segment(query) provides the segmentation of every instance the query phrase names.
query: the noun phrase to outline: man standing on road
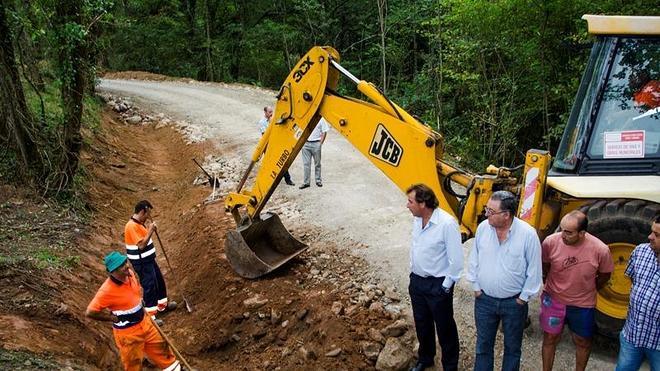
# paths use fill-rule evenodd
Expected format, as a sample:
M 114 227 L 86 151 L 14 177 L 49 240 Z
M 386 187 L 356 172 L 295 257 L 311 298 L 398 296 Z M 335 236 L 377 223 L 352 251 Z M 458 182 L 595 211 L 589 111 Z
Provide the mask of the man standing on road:
M 433 366 L 435 354 L 435 330 L 441 347 L 443 370 L 448 371 L 458 370 L 459 350 L 459 341 L 456 323 L 453 317 L 453 287 L 460 278 L 463 268 L 463 255 L 460 230 L 456 220 L 449 214 L 438 207 L 439 203 L 432 189 L 422 184 L 416 184 L 407 189 L 407 207 L 414 217 L 410 255 L 410 264 L 411 268 L 409 290 L 417 337 L 419 342 L 418 363 L 412 370 L 420 371 Z
M 545 278 L 545 289 L 541 297 L 540 324 L 544 332 L 542 354 L 544 371 L 552 371 L 556 350 L 565 322 L 571 331 L 576 350 L 576 371 L 584 371 L 589 358 L 595 323 L 595 311 L 597 291 L 608 282 L 614 267 L 608 246 L 597 238 L 587 232 L 588 222 L 586 215 L 579 211 L 572 211 L 562 218 L 560 225 L 561 231 L 545 238 L 542 245 L 543 274 Z
M 264 109 L 264 117 L 261 118 L 258 124 L 260 133 L 262 137 L 270 123 L 273 113 L 272 107 L 266 106 L 262 109 Z M 283 175 L 286 184 L 294 187 L 295 183 L 292 180 L 288 169 Z
M 541 246 L 536 232 L 530 225 L 515 217 L 517 202 L 515 196 L 507 191 L 498 191 L 492 194 L 485 207 L 486 220 L 478 226 L 469 259 L 468 270 L 466 277 L 473 287 L 475 298 L 474 314 L 477 331 L 475 371 L 492 371 L 494 366 L 494 347 L 497 330 L 501 320 L 504 337 L 504 351 L 502 370 L 507 371 L 519 370 L 523 332 L 528 314 L 528 301 L 539 292 L 542 282 L 541 257 Z
M 660 371 L 660 215 L 656 215 L 652 225 L 649 243 L 639 244 L 631 254 L 625 274 L 632 280 L 632 285 L 627 318 L 623 329 L 620 334 L 620 349 L 617 363 L 616 371 L 635 371 L 639 370 L 644 358 L 648 360 L 652 371 Z
M 173 301 L 168 302 L 165 282 L 156 260 L 156 254 L 155 246 L 151 238 L 157 229 L 157 224 L 152 221 L 147 227 L 145 224 L 151 217 L 152 204 L 146 200 L 142 200 L 137 203 L 134 208 L 134 213 L 125 226 L 124 234 L 127 252 L 127 256 L 138 276 L 144 292 L 144 301 L 147 313 L 155 319 L 157 312 L 171 311 L 176 309 L 177 304 Z M 162 321 L 158 318 L 157 323 L 162 326 Z
M 317 187 L 322 187 L 321 170 L 321 151 L 322 145 L 326 139 L 327 133 L 330 129 L 329 125 L 325 119 L 321 117 L 318 123 L 308 138 L 302 149 L 304 173 L 304 183 L 298 188 L 303 189 L 310 187 L 311 169 L 312 157 L 315 165 L 315 179 Z
M 151 319 L 146 316 L 142 303 L 142 290 L 134 274 L 129 267 L 126 256 L 114 251 L 105 257 L 104 262 L 109 276 L 102 285 L 88 306 L 86 312 L 86 316 L 95 320 L 113 322 L 113 335 L 125 370 L 133 371 L 142 369 L 142 364 L 145 353 L 151 362 L 161 369 L 171 371 L 180 371 L 179 363 L 153 324 Z

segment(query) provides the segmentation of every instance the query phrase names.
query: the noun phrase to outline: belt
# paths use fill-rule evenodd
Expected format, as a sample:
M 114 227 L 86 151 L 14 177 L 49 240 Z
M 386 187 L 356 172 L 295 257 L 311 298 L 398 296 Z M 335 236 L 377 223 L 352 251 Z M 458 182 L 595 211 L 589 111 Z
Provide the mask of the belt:
M 309 140 L 306 142 L 311 143 L 321 142 L 319 141 L 321 140 Z
M 424 279 L 440 279 L 444 280 L 445 278 L 445 276 L 438 277 L 434 276 L 421 276 L 411 272 L 410 275 L 412 277 L 414 276 L 415 278 Z
M 494 299 L 499 300 L 508 300 L 512 299 L 519 298 L 519 297 L 521 293 L 518 293 L 512 296 L 503 298 L 499 298 L 486 294 L 482 289 L 482 294 Z

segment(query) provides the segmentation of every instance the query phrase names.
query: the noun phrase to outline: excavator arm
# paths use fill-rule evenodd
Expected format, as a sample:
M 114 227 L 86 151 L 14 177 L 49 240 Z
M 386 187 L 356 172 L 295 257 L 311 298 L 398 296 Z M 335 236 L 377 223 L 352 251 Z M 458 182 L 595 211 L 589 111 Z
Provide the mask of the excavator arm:
M 313 47 L 298 63 L 279 90 L 272 121 L 253 153 L 250 164 L 236 191 L 229 194 L 225 200 L 226 209 L 234 216 L 239 229 L 229 232 L 226 244 L 227 257 L 235 270 L 244 277 L 258 277 L 278 267 L 307 248 L 288 233 L 276 215 L 262 212 L 284 173 L 292 163 L 322 116 L 327 121 L 403 191 L 413 184 L 423 183 L 432 188 L 439 200 L 440 207 L 459 220 L 464 238 L 471 237 L 476 229 L 477 221 L 476 213 L 480 213 L 486 198 L 470 196 L 470 190 L 476 187 L 476 194 L 487 196 L 493 189 L 495 183 L 513 186 L 517 180 L 500 174 L 477 176 L 459 170 L 443 161 L 443 137 L 417 120 L 403 109 L 391 101 L 372 84 L 358 79 L 340 66 L 338 53 L 332 47 Z M 336 92 L 340 75 L 349 78 L 369 101 L 342 96 Z M 467 188 L 466 195 L 457 195 L 447 184 L 450 180 Z M 250 189 L 243 188 L 255 164 L 261 161 Z M 245 213 L 239 212 L 244 207 Z

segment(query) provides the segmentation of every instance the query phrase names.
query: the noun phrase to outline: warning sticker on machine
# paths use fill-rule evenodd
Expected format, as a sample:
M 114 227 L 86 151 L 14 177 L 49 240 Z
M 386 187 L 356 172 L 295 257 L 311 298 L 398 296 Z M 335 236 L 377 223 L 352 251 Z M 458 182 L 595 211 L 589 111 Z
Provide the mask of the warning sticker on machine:
M 604 133 L 604 141 L 605 145 L 603 158 L 644 158 L 645 136 L 645 130 L 635 130 L 633 131 L 607 132 Z

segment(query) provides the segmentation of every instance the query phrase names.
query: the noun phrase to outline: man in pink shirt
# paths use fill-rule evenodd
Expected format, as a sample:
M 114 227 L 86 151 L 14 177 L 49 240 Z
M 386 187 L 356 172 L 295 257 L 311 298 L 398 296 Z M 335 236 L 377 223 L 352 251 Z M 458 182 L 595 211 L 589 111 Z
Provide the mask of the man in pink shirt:
M 578 211 L 573 211 L 563 217 L 560 223 L 561 231 L 547 237 L 542 244 L 542 258 L 545 286 L 541 301 L 540 323 L 544 333 L 542 351 L 543 371 L 552 371 L 556 348 L 561 336 L 565 322 L 571 331 L 576 350 L 576 371 L 585 370 L 589 358 L 593 333 L 597 291 L 607 283 L 614 268 L 613 262 L 607 245 L 586 231 L 588 224 L 586 215 Z

